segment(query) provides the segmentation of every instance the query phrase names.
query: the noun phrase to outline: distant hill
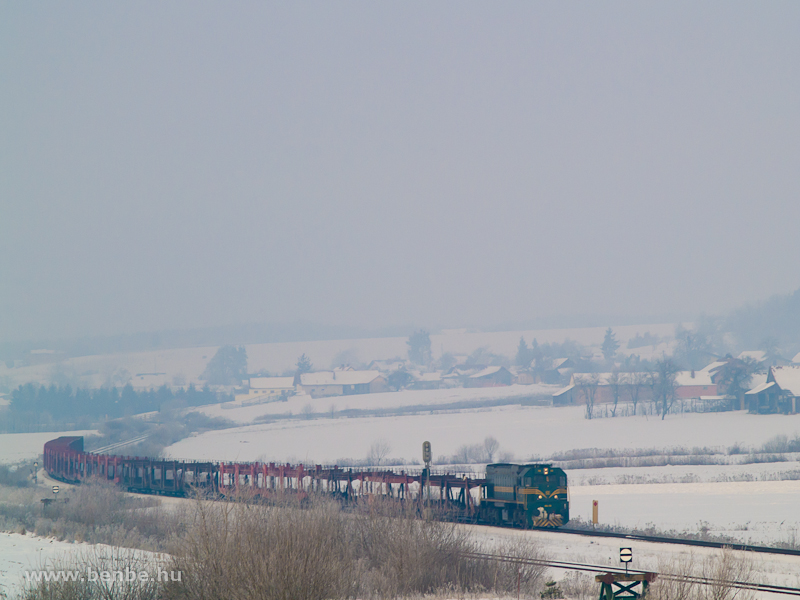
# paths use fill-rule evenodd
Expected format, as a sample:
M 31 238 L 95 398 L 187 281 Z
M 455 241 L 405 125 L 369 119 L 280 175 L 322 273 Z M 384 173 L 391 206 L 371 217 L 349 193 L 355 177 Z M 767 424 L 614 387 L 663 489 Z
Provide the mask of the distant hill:
M 738 344 L 749 349 L 755 349 L 767 345 L 776 345 L 782 350 L 788 349 L 795 350 L 800 344 L 800 288 L 793 293 L 785 295 L 775 295 L 760 303 L 735 310 L 724 320 L 724 328 L 736 336 Z
M 363 329 L 346 326 L 333 326 L 307 322 L 296 322 L 287 324 L 275 324 L 253 323 L 225 326 L 141 333 L 21 342 L 0 343 L 0 360 L 11 360 L 25 357 L 30 350 L 45 348 L 65 353 L 69 357 L 116 353 L 139 352 L 176 348 L 282 342 L 309 341 L 404 336 L 414 330 L 412 326 L 382 329 Z

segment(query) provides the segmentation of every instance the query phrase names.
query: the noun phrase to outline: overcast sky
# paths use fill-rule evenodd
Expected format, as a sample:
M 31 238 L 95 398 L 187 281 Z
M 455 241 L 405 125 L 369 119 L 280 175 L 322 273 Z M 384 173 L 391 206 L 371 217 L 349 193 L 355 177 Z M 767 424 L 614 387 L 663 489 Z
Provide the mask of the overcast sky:
M 531 3 L 461 2 L 217 3 L 206 2 L 54 3 L 5 2 L 0 7 L 0 339 L 8 340 L 160 330 L 251 322 L 282 323 L 302 319 L 328 324 L 379 327 L 401 324 L 459 326 L 586 314 L 717 313 L 800 285 L 800 2 Z

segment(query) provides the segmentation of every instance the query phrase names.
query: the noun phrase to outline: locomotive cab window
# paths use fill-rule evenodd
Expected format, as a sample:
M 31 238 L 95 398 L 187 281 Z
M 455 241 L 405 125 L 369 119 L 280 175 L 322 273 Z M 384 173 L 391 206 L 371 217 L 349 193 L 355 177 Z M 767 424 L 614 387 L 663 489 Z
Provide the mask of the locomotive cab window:
M 532 480 L 530 477 L 526 477 L 525 479 L 524 477 L 524 486 L 527 487 L 532 487 Z

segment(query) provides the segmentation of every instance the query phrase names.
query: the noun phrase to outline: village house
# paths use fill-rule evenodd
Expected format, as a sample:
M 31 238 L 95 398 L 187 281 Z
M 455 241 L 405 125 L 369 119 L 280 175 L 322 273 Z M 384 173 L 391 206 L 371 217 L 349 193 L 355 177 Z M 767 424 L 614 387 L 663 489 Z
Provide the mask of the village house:
M 681 371 L 677 373 L 675 378 L 676 388 L 676 398 L 683 399 L 700 398 L 704 396 L 717 396 L 717 386 L 711 372 L 702 370 L 697 371 Z
M 510 371 L 504 367 L 500 366 L 490 366 L 467 377 L 466 387 L 488 387 L 507 386 L 511 384 L 513 377 Z
M 631 393 L 638 394 L 638 400 L 650 400 L 652 396 L 651 381 L 651 373 L 633 373 L 619 372 L 615 381 L 613 373 L 574 373 L 570 380 L 570 384 L 553 394 L 553 404 L 557 406 L 582 404 L 586 403 L 587 395 L 594 394 L 594 404 L 613 403 L 615 399 L 619 402 L 630 401 Z M 681 371 L 675 374 L 675 397 L 679 399 L 711 398 L 717 396 L 717 387 L 710 372 L 702 370 L 700 371 Z M 639 390 L 632 390 L 635 386 Z
M 800 366 L 774 366 L 769 369 L 766 382 L 757 386 L 745 393 L 745 403 L 749 412 L 762 414 L 769 413 L 775 413 L 796 414 L 799 404 L 798 399 L 800 395 Z
M 254 377 L 249 379 L 249 388 L 240 393 L 235 394 L 235 402 L 239 404 L 244 404 L 257 403 L 286 398 L 295 393 L 294 377 Z
M 588 394 L 594 394 L 594 403 L 613 403 L 616 395 L 618 403 L 630 400 L 632 390 L 641 401 L 651 399 L 651 392 L 649 374 L 645 373 L 624 373 L 620 372 L 615 381 L 612 373 L 574 373 L 571 377 L 570 384 L 553 394 L 553 406 L 585 404 Z M 639 390 L 633 390 L 634 386 Z
M 388 390 L 386 378 L 378 371 L 374 370 L 365 371 L 345 370 L 335 370 L 300 374 L 300 389 L 313 398 L 335 396 L 383 392 Z
M 424 373 L 416 372 L 410 372 L 414 379 L 408 386 L 408 389 L 421 390 L 439 389 L 444 385 L 444 381 L 442 378 L 442 373 L 437 371 L 438 372 L 428 372 Z

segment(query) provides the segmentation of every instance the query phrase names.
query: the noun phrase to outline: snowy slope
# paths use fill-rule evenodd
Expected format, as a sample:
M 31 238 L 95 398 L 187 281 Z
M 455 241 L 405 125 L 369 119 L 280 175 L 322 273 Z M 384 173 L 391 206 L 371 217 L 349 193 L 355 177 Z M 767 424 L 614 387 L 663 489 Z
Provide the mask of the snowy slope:
M 329 413 L 333 411 L 359 410 L 376 411 L 403 408 L 434 406 L 440 407 L 447 404 L 467 403 L 494 402 L 506 399 L 540 398 L 548 402 L 553 393 L 562 387 L 555 385 L 537 384 L 487 388 L 460 388 L 433 390 L 407 390 L 403 391 L 330 397 L 314 399 L 307 395 L 292 396 L 286 401 L 279 401 L 244 407 L 236 407 L 231 403 L 201 407 L 196 410 L 212 417 L 220 417 L 242 424 L 249 424 L 261 417 L 272 415 L 300 415 L 306 405 L 315 413 Z
M 381 417 L 287 420 L 209 432 L 180 441 L 167 449 L 168 456 L 196 459 L 253 460 L 263 457 L 272 460 L 296 460 L 329 463 L 341 457 L 364 458 L 373 440 L 384 439 L 391 445 L 391 456 L 418 459 L 422 442 L 427 439 L 432 443 L 434 457 L 453 454 L 461 445 L 481 442 L 488 434 L 497 437 L 503 451 L 511 451 L 520 460 L 578 448 L 664 448 L 678 446 L 727 447 L 737 442 L 757 446 L 776 434 L 791 435 L 800 431 L 800 416 L 767 415 L 755 416 L 741 412 L 671 415 L 664 420 L 658 418 L 632 417 L 586 420 L 580 407 L 553 408 L 511 405 L 487 409 L 443 413 Z

